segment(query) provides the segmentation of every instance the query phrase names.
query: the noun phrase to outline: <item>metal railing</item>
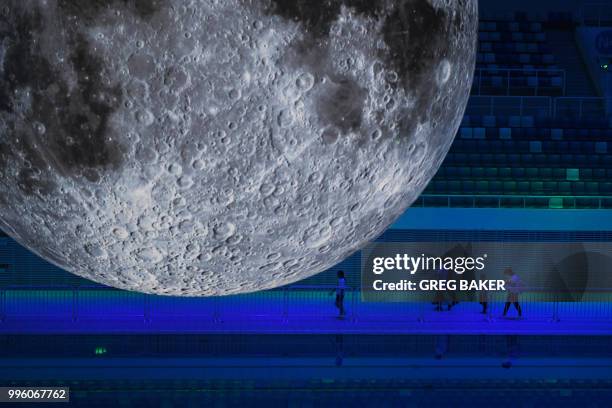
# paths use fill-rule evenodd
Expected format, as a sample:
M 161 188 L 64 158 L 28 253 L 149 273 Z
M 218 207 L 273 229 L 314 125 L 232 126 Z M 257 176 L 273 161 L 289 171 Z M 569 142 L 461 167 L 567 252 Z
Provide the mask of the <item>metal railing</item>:
M 513 116 L 536 116 L 553 118 L 558 119 L 568 118 L 581 119 L 589 117 L 607 117 L 607 107 L 612 98 L 594 97 L 554 97 L 532 96 L 471 96 L 466 111 L 467 115 Z
M 605 26 L 612 26 L 612 9 L 609 2 L 598 2 L 596 3 L 588 3 L 582 6 L 580 21 L 583 25 L 590 26 L 600 27 Z
M 338 315 L 334 303 L 335 286 L 292 286 L 256 293 L 224 297 L 184 298 L 147 295 L 97 286 L 63 287 L 59 286 L 37 287 L 16 286 L 0 288 L 0 330 L 2 322 L 17 321 L 104 321 L 138 320 L 145 323 L 153 321 L 203 321 L 214 324 L 230 321 L 271 321 L 280 322 L 325 319 Z M 347 288 L 345 297 L 346 319 L 353 322 L 364 321 L 411 321 L 420 322 L 435 321 L 443 315 L 452 321 L 476 321 L 484 319 L 494 321 L 502 312 L 508 295 L 504 292 L 489 292 L 487 296 L 488 306 L 486 315 L 480 314 L 479 296 L 475 295 L 472 302 L 461 302 L 461 309 L 451 315 L 436 313 L 433 292 L 430 301 L 400 302 L 362 302 L 360 289 Z M 584 302 L 565 302 L 557 300 L 556 296 L 543 294 L 540 289 L 529 289 L 519 295 L 524 314 L 532 321 L 558 322 L 562 320 L 575 321 L 583 320 L 612 322 L 612 289 L 602 289 L 596 294 L 599 300 Z M 604 297 L 610 301 L 600 301 Z
M 471 195 L 467 194 L 463 195 L 443 194 L 422 194 L 412 207 L 443 207 L 480 208 L 484 207 L 489 208 L 538 208 L 561 209 L 608 209 L 612 208 L 612 196 L 570 196 L 522 195 Z
M 557 118 L 572 117 L 581 119 L 584 117 L 606 117 L 607 113 L 607 104 L 611 98 L 597 97 L 561 97 L 552 99 L 553 107 L 553 117 Z
M 490 88 L 498 88 L 500 87 L 483 85 L 483 79 L 488 76 L 491 77 L 498 77 L 503 78 L 502 82 L 503 84 L 501 88 L 505 93 L 506 96 L 512 96 L 512 89 L 520 89 L 523 93 L 525 88 L 530 88 L 534 90 L 534 96 L 541 96 L 545 90 L 560 89 L 561 95 L 565 95 L 566 89 L 566 74 L 565 70 L 559 69 L 532 69 L 510 68 L 476 68 L 474 76 L 474 85 L 472 89 L 472 94 L 477 96 L 488 95 L 485 91 Z M 560 85 L 542 86 L 540 80 L 543 78 L 550 78 L 556 76 L 560 78 Z M 515 83 L 520 79 L 529 77 L 535 79 L 535 85 L 533 86 Z
M 543 116 L 552 117 L 553 113 L 552 97 L 498 96 L 471 96 L 468 103 L 466 114 L 471 115 L 510 116 Z

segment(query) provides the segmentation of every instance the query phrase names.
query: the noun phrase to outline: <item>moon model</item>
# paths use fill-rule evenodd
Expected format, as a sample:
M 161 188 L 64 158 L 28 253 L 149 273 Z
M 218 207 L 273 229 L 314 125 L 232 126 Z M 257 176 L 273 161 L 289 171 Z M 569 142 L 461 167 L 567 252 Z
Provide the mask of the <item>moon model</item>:
M 148 293 L 201 296 L 251 292 L 294 282 L 329 268 L 378 235 L 418 197 L 445 157 L 464 113 L 474 72 L 478 15 L 475 0 L 6 0 L 0 4 L 0 227 L 20 243 L 64 269 L 106 285 Z

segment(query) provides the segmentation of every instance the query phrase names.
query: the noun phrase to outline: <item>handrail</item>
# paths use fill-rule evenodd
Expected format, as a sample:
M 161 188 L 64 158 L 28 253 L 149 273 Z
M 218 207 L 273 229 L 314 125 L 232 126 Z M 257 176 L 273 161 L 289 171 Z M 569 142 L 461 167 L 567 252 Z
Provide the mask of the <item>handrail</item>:
M 604 21 L 608 23 L 612 22 L 612 14 L 610 11 L 610 4 L 607 2 L 600 2 L 596 3 L 595 2 L 589 3 L 583 5 L 581 9 L 580 21 L 583 26 L 589 26 L 602 27 L 602 24 Z M 595 25 L 591 24 L 590 25 L 591 21 L 595 21 L 597 23 Z M 590 9 L 594 13 L 586 13 Z M 604 14 L 607 10 L 608 14 Z
M 552 99 L 557 100 L 603 100 L 610 99 L 606 97 L 588 96 L 558 96 L 560 97 L 555 97 Z
M 606 117 L 606 104 L 612 103 L 612 98 L 608 97 L 576 97 L 562 96 L 558 97 L 540 96 L 518 96 L 496 95 L 476 95 L 472 94 L 469 100 L 466 112 L 467 115 L 478 114 L 485 114 L 493 116 L 503 115 L 506 116 L 537 116 L 541 115 L 555 119 L 567 117 L 568 109 L 580 118 L 589 113 L 585 107 L 589 103 L 597 107 L 596 113 Z M 480 113 L 474 113 L 477 109 Z M 512 114 L 507 112 L 512 110 Z M 532 112 L 539 112 L 535 114 Z
M 472 95 L 479 96 L 489 96 L 482 93 L 482 82 L 483 74 L 487 73 L 491 73 L 497 76 L 505 76 L 505 86 L 506 96 L 511 96 L 510 92 L 512 88 L 511 83 L 513 73 L 522 73 L 528 75 L 535 76 L 536 80 L 536 87 L 529 87 L 535 89 L 535 96 L 547 96 L 545 95 L 540 95 L 541 91 L 544 87 L 540 86 L 539 78 L 545 74 L 550 75 L 561 74 L 561 83 L 562 95 L 566 95 L 566 90 L 567 74 L 565 70 L 557 68 L 545 69 L 547 68 L 477 68 L 474 75 L 475 79 L 476 90 L 473 90 Z
M 63 285 L 65 284 L 57 285 L 41 285 L 19 284 L 11 284 L 0 286 L 0 290 L 30 290 L 34 291 L 39 290 L 88 290 L 111 291 L 122 291 L 119 289 L 101 285 Z M 336 289 L 337 285 L 289 285 L 267 290 L 268 291 L 278 290 L 277 291 L 288 289 L 299 290 L 317 289 L 326 290 Z M 131 293 L 146 296 L 147 294 L 136 292 L 124 291 L 127 293 Z M 354 288 L 347 286 L 346 290 L 353 290 Z
M 92 300 L 82 294 L 89 292 L 116 290 L 102 286 L 51 285 L 34 287 L 27 285 L 15 285 L 10 288 L 0 288 L 0 333 L 4 326 L 23 319 L 62 319 L 74 323 L 101 319 L 128 318 L 141 320 L 144 324 L 175 318 L 199 319 L 216 325 L 230 319 L 271 319 L 285 323 L 293 319 L 301 319 L 305 317 L 328 318 L 335 316 L 337 311 L 326 292 L 336 289 L 336 285 L 292 285 L 270 291 L 283 296 L 266 297 L 266 292 L 259 292 L 263 296 L 195 298 L 173 298 L 145 295 L 134 292 L 124 292 L 139 297 L 141 302 L 136 308 L 132 302 L 128 308 L 121 308 L 120 300 L 116 309 L 108 310 L 102 305 L 92 308 Z M 356 322 L 360 319 L 407 320 L 422 323 L 433 317 L 428 315 L 435 292 L 424 294 L 431 295 L 430 301 L 420 298 L 402 302 L 388 302 L 380 309 L 381 303 L 362 302 L 361 297 L 362 292 L 360 288 L 347 287 L 345 301 L 348 322 Z M 546 293 L 545 287 L 525 287 L 520 294 L 520 303 L 533 304 L 540 319 L 545 319 L 549 322 L 558 322 L 562 318 L 574 318 L 592 310 L 590 303 L 566 302 L 560 297 L 567 293 Z M 68 295 L 59 299 L 53 293 L 48 300 L 64 302 L 66 307 L 55 311 L 47 309 L 44 302 L 33 308 L 29 306 L 22 310 L 15 309 L 17 299 L 10 296 L 11 290 L 29 289 L 33 290 L 42 288 L 68 290 Z M 486 321 L 493 322 L 507 300 L 508 291 L 498 292 L 489 292 L 487 300 L 489 306 Z M 601 302 L 603 309 L 599 305 L 593 318 L 612 321 L 612 303 Z M 612 288 L 599 288 L 586 292 L 597 298 L 612 294 Z M 481 314 L 459 314 L 457 318 L 480 319 Z M 193 299 L 202 301 L 202 308 L 191 308 Z M 479 299 L 462 301 L 467 304 L 475 304 Z M 161 298 L 174 300 L 168 304 Z M 577 288 L 575 292 L 584 292 Z
M 476 200 L 488 199 L 497 200 L 497 206 L 493 208 L 501 208 L 503 200 L 522 200 L 520 208 L 528 208 L 527 200 L 555 200 L 573 201 L 573 207 L 579 207 L 577 203 L 580 200 L 597 201 L 597 209 L 608 209 L 603 205 L 604 201 L 612 201 L 612 196 L 600 196 L 548 195 L 530 195 L 526 194 L 516 195 L 508 195 L 498 194 L 494 195 L 486 194 L 465 194 L 461 195 L 453 194 L 422 194 L 413 206 L 427 207 L 425 200 L 434 200 L 447 199 L 446 206 L 451 207 L 451 200 L 455 199 L 472 200 L 472 206 L 466 208 L 477 208 Z M 569 206 L 564 209 L 572 209 L 572 206 Z
M 1 286 L 0 290 L 71 290 L 81 291 L 82 290 L 123 292 L 136 295 L 151 296 L 156 296 L 143 293 L 130 291 L 124 291 L 110 287 L 103 286 L 87 285 L 78 286 L 64 285 L 11 285 L 2 287 Z M 332 289 L 337 289 L 338 285 L 291 285 L 268 290 L 266 291 L 301 290 L 315 290 L 328 291 Z M 530 287 L 523 287 L 521 291 L 528 292 L 547 292 L 551 289 L 543 286 L 532 286 Z M 592 292 L 605 292 L 612 291 L 612 287 L 608 288 L 598 288 L 588 289 Z M 344 287 L 346 291 L 355 291 L 359 292 L 361 289 L 357 287 L 348 286 Z M 584 290 L 581 288 L 565 288 L 570 290 Z M 176 297 L 176 299 L 181 299 L 184 297 Z
M 566 71 L 560 68 L 509 68 L 501 67 L 497 68 L 485 67 L 479 67 L 474 70 L 479 71 L 490 71 L 495 72 L 499 71 L 522 72 L 556 72 L 565 73 Z
M 580 199 L 612 199 L 612 196 L 600 196 L 588 195 L 584 196 L 570 195 L 540 195 L 518 194 L 510 194 L 506 195 L 502 194 L 438 194 L 423 194 L 419 197 L 440 197 L 463 198 L 479 197 L 486 198 L 544 198 L 549 199 L 547 198 Z
M 572 97 L 566 96 L 564 97 L 557 97 L 552 100 L 553 105 L 552 108 L 554 118 L 565 117 L 567 114 L 568 109 L 581 118 L 583 117 L 586 103 L 598 104 L 598 109 L 602 116 L 607 116 L 607 104 L 611 102 L 612 98 L 608 97 Z M 573 103 L 574 106 L 567 107 L 560 113 L 560 105 L 567 103 Z

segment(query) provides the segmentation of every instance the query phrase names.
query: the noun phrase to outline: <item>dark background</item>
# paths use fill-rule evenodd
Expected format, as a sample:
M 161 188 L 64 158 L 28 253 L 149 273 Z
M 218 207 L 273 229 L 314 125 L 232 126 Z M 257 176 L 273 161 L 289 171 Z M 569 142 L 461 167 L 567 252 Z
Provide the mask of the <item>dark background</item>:
M 519 320 L 512 308 L 509 320 L 502 317 L 506 295 L 490 300 L 486 313 L 481 313 L 480 298 L 454 305 L 445 299 L 443 312 L 436 312 L 431 301 L 372 306 L 359 302 L 359 253 L 336 267 L 290 287 L 255 294 L 209 299 L 184 299 L 147 296 L 102 287 L 49 265 L 5 236 L 0 239 L 0 385 L 25 386 L 46 385 L 71 386 L 74 406 L 245 406 L 265 404 L 275 406 L 466 406 L 608 406 L 612 391 L 612 308 L 607 300 L 568 302 L 539 298 L 535 292 L 522 293 L 523 318 Z M 612 242 L 612 132 L 609 57 L 593 50 L 594 37 L 584 36 L 584 30 L 612 30 L 612 3 L 576 1 L 482 0 L 478 62 L 470 103 L 453 147 L 437 175 L 410 211 L 376 241 L 381 242 L 448 242 L 603 243 Z M 333 293 L 339 268 L 347 272 L 346 318 L 337 320 Z

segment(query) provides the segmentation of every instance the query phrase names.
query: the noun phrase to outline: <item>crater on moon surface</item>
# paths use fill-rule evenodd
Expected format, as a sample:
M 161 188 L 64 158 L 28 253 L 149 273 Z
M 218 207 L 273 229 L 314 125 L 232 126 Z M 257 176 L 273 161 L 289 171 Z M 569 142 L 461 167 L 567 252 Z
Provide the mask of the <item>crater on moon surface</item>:
M 384 231 L 421 193 L 445 157 L 463 115 L 473 77 L 478 16 L 476 0 L 94 0 L 83 2 L 68 0 L 5 0 L 0 7 L 0 227 L 23 245 L 66 270 L 109 286 L 149 293 L 195 296 L 221 295 L 261 290 L 295 282 L 335 265 Z

